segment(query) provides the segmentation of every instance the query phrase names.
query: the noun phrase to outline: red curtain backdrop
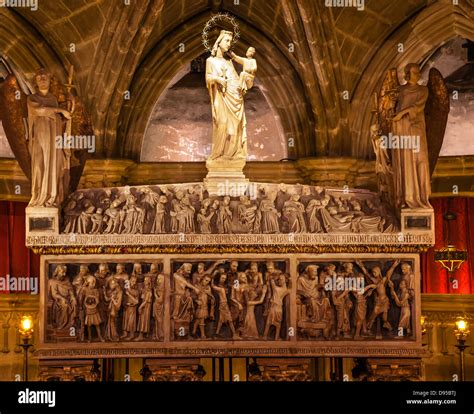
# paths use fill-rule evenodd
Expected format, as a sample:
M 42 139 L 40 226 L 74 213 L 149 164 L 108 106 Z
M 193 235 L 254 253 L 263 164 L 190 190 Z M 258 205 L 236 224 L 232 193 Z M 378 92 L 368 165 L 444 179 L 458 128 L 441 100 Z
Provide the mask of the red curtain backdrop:
M 29 249 L 25 247 L 25 209 L 28 203 L 8 201 L 0 201 L 0 277 L 4 278 L 8 275 L 16 277 L 35 277 L 39 279 L 40 275 L 39 272 L 40 268 L 39 263 L 40 256 L 35 254 Z M 0 289 L 0 293 L 18 293 L 16 292 L 10 292 Z
M 449 198 L 440 198 L 432 199 L 431 202 L 435 211 L 435 247 L 431 249 L 421 257 L 422 285 L 422 292 L 431 293 L 474 294 L 474 198 L 453 197 L 449 202 Z M 450 221 L 450 241 L 457 249 L 468 250 L 468 260 L 455 272 L 451 276 L 452 279 L 457 280 L 457 290 L 450 281 L 450 276 L 448 271 L 443 268 L 440 264 L 434 261 L 434 250 L 446 247 L 448 242 L 447 223 L 443 216 L 448 210 L 448 205 L 450 211 L 456 214 L 456 220 Z

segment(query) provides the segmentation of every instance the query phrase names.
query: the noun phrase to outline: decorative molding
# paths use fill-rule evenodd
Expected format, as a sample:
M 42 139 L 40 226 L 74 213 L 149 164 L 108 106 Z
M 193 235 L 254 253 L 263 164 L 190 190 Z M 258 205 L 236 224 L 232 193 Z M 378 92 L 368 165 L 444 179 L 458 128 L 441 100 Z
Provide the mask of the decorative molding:
M 325 234 L 295 235 L 292 242 L 288 241 L 288 235 L 187 235 L 182 241 L 178 235 L 77 235 L 74 241 L 67 235 L 49 236 L 28 236 L 26 243 L 36 254 L 120 254 L 143 253 L 293 253 L 385 253 L 396 252 L 405 253 L 426 251 L 433 243 L 432 236 L 425 234 L 410 234 L 405 237 L 406 241 L 402 246 L 397 239 L 397 234 L 381 234 L 377 235 L 357 234 L 346 235 L 342 234 Z
M 312 183 L 316 185 L 323 185 L 328 182 L 344 181 L 344 185 L 376 189 L 375 162 L 346 157 L 339 158 L 308 158 L 284 162 L 248 162 L 244 170 L 246 177 L 253 181 L 295 184 Z M 115 186 L 128 185 L 143 185 L 156 184 L 157 176 L 162 184 L 176 183 L 176 176 L 180 177 L 182 182 L 201 182 L 207 173 L 204 162 L 194 162 L 184 163 L 174 162 L 140 163 L 127 159 L 88 159 L 78 188 L 103 188 L 106 182 Z M 432 179 L 432 198 L 451 196 L 474 196 L 474 155 L 455 157 L 440 157 Z M 0 200 L 29 201 L 30 195 L 30 184 L 15 159 L 1 158 L 0 163 Z M 18 183 L 21 187 L 21 194 L 15 194 L 15 187 Z M 453 185 L 458 185 L 458 194 L 453 194 Z
M 316 345 L 305 347 L 300 346 L 296 347 L 287 345 L 278 346 L 274 344 L 268 344 L 263 347 L 237 346 L 232 343 L 223 344 L 223 348 L 195 348 L 195 343 L 183 344 L 183 348 L 174 343 L 168 347 L 161 346 L 153 349 L 153 343 L 140 343 L 140 345 L 129 349 L 122 347 L 104 348 L 106 347 L 85 347 L 72 349 L 58 348 L 43 348 L 34 354 L 41 359 L 66 359 L 82 357 L 90 358 L 99 355 L 103 357 L 125 358 L 134 357 L 150 357 L 154 356 L 165 357 L 187 357 L 191 356 L 207 358 L 212 357 L 261 357 L 266 355 L 274 357 L 314 357 L 323 356 L 348 357 L 379 356 L 399 358 L 420 358 L 424 356 L 426 351 L 416 348 L 400 348 L 401 343 L 393 344 L 382 344 L 376 347 L 360 346 L 356 348 L 352 346 Z
M 377 188 L 375 172 L 375 162 L 348 157 L 339 157 L 329 158 L 316 157 L 312 158 L 304 158 L 296 160 L 296 166 L 301 170 L 306 182 L 317 185 L 324 186 L 332 186 L 354 188 L 367 188 L 373 190 Z

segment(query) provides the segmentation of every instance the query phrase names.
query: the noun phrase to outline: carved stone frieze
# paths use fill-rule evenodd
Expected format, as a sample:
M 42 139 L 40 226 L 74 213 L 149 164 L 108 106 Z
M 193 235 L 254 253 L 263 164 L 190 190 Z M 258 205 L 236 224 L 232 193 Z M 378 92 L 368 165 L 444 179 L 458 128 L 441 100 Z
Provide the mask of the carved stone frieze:
M 231 356 L 254 355 L 284 356 L 290 353 L 313 356 L 327 353 L 357 355 L 407 355 L 421 350 L 419 319 L 419 263 L 416 255 L 350 254 L 317 255 L 235 254 L 227 255 L 154 255 L 102 256 L 83 256 L 72 261 L 66 256 L 44 257 L 41 289 L 44 318 L 40 327 L 41 343 L 39 357 L 66 357 L 74 354 L 92 357 L 139 355 L 147 356 L 226 355 Z

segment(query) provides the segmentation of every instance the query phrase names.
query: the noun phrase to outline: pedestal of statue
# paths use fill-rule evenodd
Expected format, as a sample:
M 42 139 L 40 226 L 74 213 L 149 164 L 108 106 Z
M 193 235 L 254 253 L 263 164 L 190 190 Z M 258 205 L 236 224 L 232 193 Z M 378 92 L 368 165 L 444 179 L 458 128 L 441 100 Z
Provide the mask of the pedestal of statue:
M 59 234 L 59 209 L 55 207 L 27 207 L 25 211 L 26 215 L 26 230 L 27 234 L 32 233 L 39 233 L 43 232 Z
M 208 173 L 204 181 L 207 190 L 210 195 L 226 196 L 237 197 L 246 193 L 249 185 L 249 180 L 245 178 L 243 171 L 246 162 L 245 158 L 240 160 L 206 160 L 206 166 Z

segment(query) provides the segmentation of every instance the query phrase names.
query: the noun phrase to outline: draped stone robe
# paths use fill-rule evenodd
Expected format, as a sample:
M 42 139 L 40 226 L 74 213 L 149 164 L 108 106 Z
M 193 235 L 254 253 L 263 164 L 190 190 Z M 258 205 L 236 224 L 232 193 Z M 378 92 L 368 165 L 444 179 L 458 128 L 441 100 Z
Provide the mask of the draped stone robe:
M 56 137 L 63 135 L 63 128 L 60 115 L 53 112 L 53 108 L 59 107 L 56 97 L 50 93 L 43 95 L 36 93 L 28 97 L 29 146 L 32 164 L 32 197 L 28 206 L 59 206 L 64 199 L 69 183 L 69 167 L 68 158 L 69 150 L 56 147 Z
M 429 162 L 424 111 L 425 104 L 428 97 L 428 87 L 420 85 L 407 85 L 400 86 L 397 112 L 409 109 L 409 114 L 403 116 L 401 120 L 397 121 L 393 121 L 393 135 L 403 136 L 419 137 L 419 151 L 416 151 L 411 148 L 396 149 L 392 149 L 392 162 L 395 181 L 394 184 L 397 207 L 406 207 L 414 209 L 419 208 L 432 208 L 429 199 L 431 189 L 430 185 Z
M 212 152 L 208 160 L 229 160 L 246 159 L 247 153 L 246 117 L 245 116 L 243 95 L 240 86 L 240 80 L 231 60 L 220 57 L 211 57 L 206 60 L 206 83 L 210 94 L 213 123 Z M 215 81 L 220 77 L 224 77 L 227 81 L 227 85 L 225 89 Z

